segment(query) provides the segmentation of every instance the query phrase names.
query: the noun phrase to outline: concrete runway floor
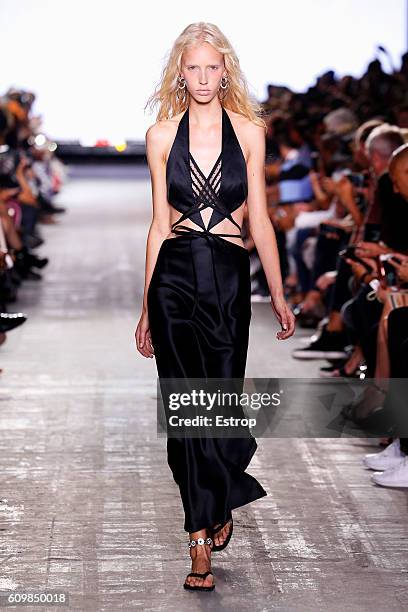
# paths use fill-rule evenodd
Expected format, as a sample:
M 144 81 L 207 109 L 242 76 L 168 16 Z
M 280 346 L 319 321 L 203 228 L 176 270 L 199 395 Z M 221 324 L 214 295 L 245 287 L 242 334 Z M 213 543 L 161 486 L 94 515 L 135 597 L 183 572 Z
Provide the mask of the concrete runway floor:
M 364 453 L 380 450 L 377 439 L 349 438 L 259 438 L 259 447 L 247 471 L 260 481 L 269 495 L 234 512 L 234 535 L 226 551 L 213 556 L 216 590 L 212 593 L 192 593 L 181 589 L 190 564 L 180 496 L 166 462 L 165 440 L 156 435 L 156 373 L 154 360 L 145 359 L 135 350 L 133 333 L 139 317 L 143 285 L 146 235 L 151 213 L 150 182 L 145 168 L 129 168 L 119 176 L 105 168 L 71 170 L 71 177 L 55 203 L 67 206 L 68 212 L 57 217 L 58 224 L 39 226 L 46 241 L 36 252 L 50 258 L 41 282 L 26 281 L 10 310 L 27 312 L 29 321 L 11 333 L 0 351 L 1 382 L 0 457 L 0 592 L 68 591 L 71 610 L 101 611 L 132 610 L 178 612 L 194 610 L 316 612 L 394 612 L 408 609 L 408 491 L 376 487 L 360 462 Z M 287 343 L 275 340 L 276 325 L 269 304 L 257 303 L 253 307 L 247 377 L 317 377 L 319 362 L 293 361 L 291 351 L 307 333 L 301 329 Z M 19 606 L 21 610 L 49 610 L 55 607 Z

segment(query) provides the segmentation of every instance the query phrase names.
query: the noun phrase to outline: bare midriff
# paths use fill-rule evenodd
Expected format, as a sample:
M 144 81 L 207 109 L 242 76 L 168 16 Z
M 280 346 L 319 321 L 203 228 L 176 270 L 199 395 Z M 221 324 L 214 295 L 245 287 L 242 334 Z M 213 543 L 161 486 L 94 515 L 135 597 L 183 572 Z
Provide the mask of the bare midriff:
M 209 231 L 209 233 L 216 234 L 220 233 L 227 234 L 237 234 L 237 237 L 227 236 L 221 236 L 222 239 L 232 242 L 241 247 L 246 249 L 242 238 L 238 236 L 238 228 L 228 219 L 222 220 Z M 232 218 L 242 227 L 243 223 L 244 211 L 246 201 L 241 206 L 231 213 Z M 200 213 L 203 219 L 204 225 L 207 226 L 213 209 L 209 206 L 200 210 Z M 170 205 L 170 224 L 173 225 L 181 216 L 180 212 Z M 198 231 L 203 231 L 203 229 L 188 218 L 185 218 L 180 224 L 191 228 Z M 181 235 L 170 232 L 165 239 L 177 239 Z M 179 230 L 184 232 L 187 234 L 186 230 Z

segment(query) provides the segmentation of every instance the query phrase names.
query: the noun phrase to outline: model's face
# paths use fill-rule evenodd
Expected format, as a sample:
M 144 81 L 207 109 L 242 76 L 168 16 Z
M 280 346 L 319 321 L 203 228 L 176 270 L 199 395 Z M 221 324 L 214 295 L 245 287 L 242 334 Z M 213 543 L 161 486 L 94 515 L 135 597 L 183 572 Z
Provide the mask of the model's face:
M 221 80 L 226 73 L 222 54 L 217 51 L 213 46 L 206 42 L 189 48 L 183 53 L 181 73 L 186 82 L 186 86 L 191 96 L 198 102 L 207 102 L 217 95 Z
M 408 200 L 408 158 L 406 157 L 398 161 L 393 174 L 392 179 L 395 191 L 401 194 L 404 199 Z

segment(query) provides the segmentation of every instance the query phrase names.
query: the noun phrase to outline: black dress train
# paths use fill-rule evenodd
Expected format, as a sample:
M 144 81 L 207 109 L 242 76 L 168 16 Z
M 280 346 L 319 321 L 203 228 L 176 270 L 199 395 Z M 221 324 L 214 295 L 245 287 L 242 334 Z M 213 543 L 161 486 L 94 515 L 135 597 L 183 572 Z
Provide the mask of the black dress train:
M 168 201 L 181 215 L 171 229 L 178 237 L 165 239 L 161 246 L 148 290 L 147 300 L 150 329 L 159 378 L 215 378 L 244 379 L 247 355 L 251 309 L 249 254 L 245 248 L 221 237 L 242 236 L 240 227 L 230 214 L 246 200 L 248 192 L 246 161 L 227 112 L 222 107 L 222 151 L 206 178 L 189 151 L 189 107 L 180 120 L 167 163 L 166 176 Z M 243 438 L 167 438 L 168 464 L 179 487 L 185 515 L 184 529 L 189 533 L 227 522 L 232 517 L 231 510 L 265 496 L 266 492 L 255 478 L 245 472 L 258 445 L 251 434 Z M 227 217 L 240 230 L 240 234 L 218 234 L 209 230 Z M 213 209 L 209 224 L 205 227 L 200 210 L 209 206 Z M 201 229 L 197 230 L 179 224 L 188 217 Z

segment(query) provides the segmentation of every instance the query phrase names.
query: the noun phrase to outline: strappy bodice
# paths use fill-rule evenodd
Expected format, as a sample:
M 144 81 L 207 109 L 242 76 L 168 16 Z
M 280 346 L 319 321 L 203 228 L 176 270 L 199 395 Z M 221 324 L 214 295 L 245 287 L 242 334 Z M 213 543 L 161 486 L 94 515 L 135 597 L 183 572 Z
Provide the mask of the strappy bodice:
M 166 169 L 167 197 L 169 204 L 182 214 L 172 226 L 172 234 L 182 234 L 186 232 L 216 236 L 235 237 L 242 238 L 241 227 L 233 218 L 231 213 L 242 205 L 246 200 L 248 193 L 247 170 L 245 158 L 228 114 L 222 106 L 222 145 L 221 152 L 207 177 L 203 173 L 191 154 L 190 149 L 189 118 L 189 108 L 188 106 L 178 125 L 176 136 L 170 151 Z M 239 229 L 240 234 L 224 234 L 211 231 L 213 227 L 227 218 Z M 200 211 L 208 207 L 213 208 L 206 228 Z M 180 223 L 188 218 L 202 229 L 196 230 Z

